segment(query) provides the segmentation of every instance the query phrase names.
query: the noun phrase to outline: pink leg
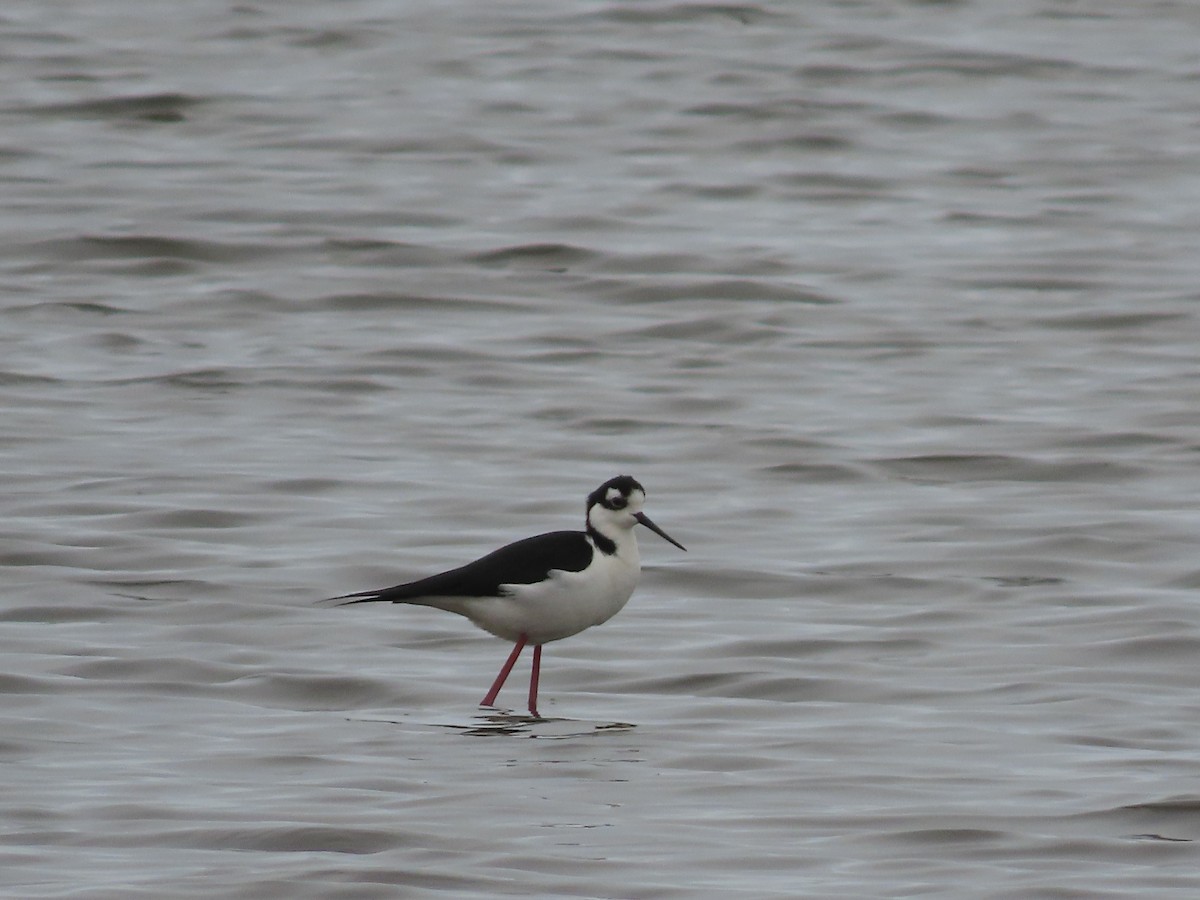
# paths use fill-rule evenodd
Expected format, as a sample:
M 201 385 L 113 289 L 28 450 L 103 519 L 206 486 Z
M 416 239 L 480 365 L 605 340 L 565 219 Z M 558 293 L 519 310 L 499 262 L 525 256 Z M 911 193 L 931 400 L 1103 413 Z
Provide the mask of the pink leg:
M 537 708 L 537 700 L 542 644 L 534 645 L 533 654 L 529 696 L 529 711 L 533 717 L 540 717 Z
M 527 636 L 522 634 L 487 694 L 480 703 L 484 706 L 493 706 L 497 696 L 516 662 L 527 641 Z

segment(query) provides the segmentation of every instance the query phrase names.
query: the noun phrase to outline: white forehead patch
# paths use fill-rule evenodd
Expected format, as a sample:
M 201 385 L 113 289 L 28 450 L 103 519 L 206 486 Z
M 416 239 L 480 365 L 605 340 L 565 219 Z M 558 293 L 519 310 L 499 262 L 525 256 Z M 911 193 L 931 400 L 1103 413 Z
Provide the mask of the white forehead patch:
M 615 499 L 620 498 L 624 496 L 618 488 L 614 487 L 610 487 L 606 493 L 606 500 L 610 502 Z

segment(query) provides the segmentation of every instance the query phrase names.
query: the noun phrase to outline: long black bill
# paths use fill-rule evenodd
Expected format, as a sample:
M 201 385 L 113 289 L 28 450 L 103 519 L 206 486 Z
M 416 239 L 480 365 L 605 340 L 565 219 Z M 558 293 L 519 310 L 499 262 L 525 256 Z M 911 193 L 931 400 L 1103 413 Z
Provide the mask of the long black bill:
M 634 516 L 640 524 L 645 526 L 658 535 L 682 550 L 686 552 L 686 548 L 667 534 L 660 528 L 647 516 L 643 512 L 638 512 Z

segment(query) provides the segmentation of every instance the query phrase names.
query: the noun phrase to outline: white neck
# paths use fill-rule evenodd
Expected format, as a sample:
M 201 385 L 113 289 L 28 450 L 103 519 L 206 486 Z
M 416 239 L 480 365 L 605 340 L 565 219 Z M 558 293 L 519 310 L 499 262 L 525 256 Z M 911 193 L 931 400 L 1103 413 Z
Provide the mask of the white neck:
M 603 553 L 605 539 L 615 545 L 615 555 L 634 564 L 638 564 L 640 557 L 637 539 L 632 526 L 631 516 L 625 511 L 613 511 L 597 505 L 589 510 L 587 522 L 591 529 L 598 533 L 602 540 L 594 542 Z

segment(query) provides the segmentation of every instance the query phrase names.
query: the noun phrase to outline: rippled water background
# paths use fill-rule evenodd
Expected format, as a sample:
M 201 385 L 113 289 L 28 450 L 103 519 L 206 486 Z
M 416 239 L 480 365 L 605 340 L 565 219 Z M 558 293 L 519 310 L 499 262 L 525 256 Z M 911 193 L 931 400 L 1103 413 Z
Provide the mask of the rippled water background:
M 1059 0 L 721 4 L 665 2 L 17 2 L 0 12 L 1 285 L 0 892 L 18 898 L 735 897 L 1194 897 L 1200 889 L 1200 560 L 1200 251 L 1200 3 Z M 643 587 L 612 623 L 546 649 L 541 723 L 475 707 L 508 649 L 456 617 L 418 608 L 320 609 L 317 598 L 424 575 L 537 531 L 578 526 L 586 492 L 620 471 L 647 484 L 650 512 L 690 553 L 643 534 Z M 521 711 L 527 662 L 500 700 Z

